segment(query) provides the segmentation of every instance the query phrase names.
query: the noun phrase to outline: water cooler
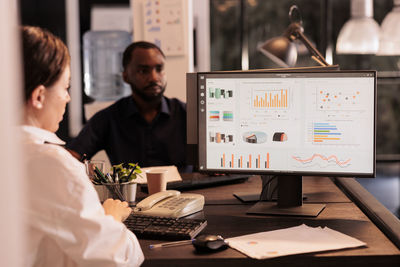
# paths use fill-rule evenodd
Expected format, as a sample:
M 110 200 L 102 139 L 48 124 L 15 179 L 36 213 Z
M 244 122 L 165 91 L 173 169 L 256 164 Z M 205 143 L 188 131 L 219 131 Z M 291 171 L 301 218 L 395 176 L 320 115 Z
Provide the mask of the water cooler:
M 130 94 L 130 86 L 124 82 L 122 76 L 123 69 L 122 64 L 122 60 L 123 52 L 128 45 L 132 42 L 132 36 L 129 32 L 118 30 L 111 31 L 89 31 L 85 33 L 83 37 L 84 83 L 84 90 L 86 95 L 97 101 L 114 101 L 122 97 Z

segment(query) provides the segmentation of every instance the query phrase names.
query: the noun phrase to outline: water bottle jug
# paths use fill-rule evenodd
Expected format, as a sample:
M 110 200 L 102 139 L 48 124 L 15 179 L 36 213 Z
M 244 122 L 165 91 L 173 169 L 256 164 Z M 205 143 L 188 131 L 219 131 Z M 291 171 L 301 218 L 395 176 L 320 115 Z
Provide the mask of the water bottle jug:
M 125 31 L 89 31 L 84 34 L 83 39 L 84 71 L 84 89 L 86 94 L 98 101 L 113 101 L 130 94 L 130 86 L 123 81 L 122 74 L 123 69 L 122 64 L 122 57 L 124 49 L 132 42 L 132 37 L 130 33 Z

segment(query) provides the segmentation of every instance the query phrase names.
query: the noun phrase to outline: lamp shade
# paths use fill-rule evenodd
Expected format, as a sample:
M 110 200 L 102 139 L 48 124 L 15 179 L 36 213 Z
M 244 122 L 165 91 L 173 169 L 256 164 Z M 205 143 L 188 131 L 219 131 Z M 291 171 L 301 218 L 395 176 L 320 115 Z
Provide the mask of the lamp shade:
M 394 0 L 394 7 L 392 11 L 388 13 L 388 14 L 384 19 L 381 26 L 381 31 L 379 48 L 378 55 L 400 55 L 400 0 Z
M 377 22 L 373 18 L 373 4 L 372 0 L 351 0 L 351 11 L 352 15 L 350 20 L 345 23 L 340 32 L 337 41 L 336 50 L 337 54 L 377 54 L 379 47 L 380 28 Z
M 304 45 L 308 50 L 315 61 L 322 66 L 329 66 L 325 59 L 322 55 L 314 46 L 307 37 L 303 34 L 304 30 L 302 26 L 302 22 L 300 13 L 298 13 L 300 20 L 296 21 L 295 22 L 293 13 L 300 12 L 295 4 L 290 8 L 289 15 L 292 22 L 288 27 L 283 35 L 279 37 L 275 37 L 271 39 L 266 41 L 258 46 L 257 49 L 269 58 L 279 65 L 283 67 L 292 67 L 296 64 L 297 58 L 297 46 L 292 42 L 298 41 L 304 44 Z
M 288 39 L 288 38 L 284 36 L 280 36 L 271 39 L 258 46 L 258 50 L 277 64 L 282 67 L 292 67 L 296 64 L 297 58 L 297 50 L 295 44 Z

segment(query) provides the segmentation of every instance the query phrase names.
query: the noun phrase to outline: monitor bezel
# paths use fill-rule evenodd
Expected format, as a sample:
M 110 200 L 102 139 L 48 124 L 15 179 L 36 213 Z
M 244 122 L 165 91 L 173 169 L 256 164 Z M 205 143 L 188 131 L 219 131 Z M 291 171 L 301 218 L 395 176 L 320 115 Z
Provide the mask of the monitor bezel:
M 354 172 L 350 173 L 345 172 L 341 173 L 335 172 L 321 172 L 299 171 L 289 171 L 265 170 L 257 170 L 223 169 L 201 169 L 199 163 L 198 171 L 202 173 L 215 173 L 238 174 L 271 175 L 286 176 L 318 176 L 341 177 L 375 178 L 376 174 L 376 134 L 377 112 L 377 71 L 373 70 L 290 70 L 286 71 L 274 70 L 263 70 L 259 71 L 226 71 L 204 72 L 197 72 L 197 82 L 196 86 L 197 90 L 197 121 L 198 133 L 197 137 L 198 151 L 197 153 L 198 163 L 206 152 L 205 142 L 206 138 L 200 130 L 201 129 L 200 108 L 205 98 L 200 89 L 201 80 L 200 76 L 206 76 L 210 77 L 214 76 L 219 77 L 225 76 L 227 78 L 240 75 L 240 76 L 247 77 L 254 75 L 280 76 L 284 75 L 289 76 L 305 74 L 307 75 L 314 74 L 320 74 L 337 75 L 342 76 L 346 74 L 353 74 L 368 75 L 374 78 L 374 112 L 373 161 L 373 169 L 372 173 L 358 173 Z

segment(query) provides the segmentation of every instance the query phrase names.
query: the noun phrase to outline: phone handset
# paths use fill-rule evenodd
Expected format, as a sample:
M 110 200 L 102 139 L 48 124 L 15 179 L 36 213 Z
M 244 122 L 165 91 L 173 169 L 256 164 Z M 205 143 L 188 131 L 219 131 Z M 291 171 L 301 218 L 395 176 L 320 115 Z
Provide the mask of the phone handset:
M 179 196 L 181 193 L 179 191 L 173 190 L 166 190 L 168 191 L 159 192 L 152 195 L 146 198 L 137 204 L 134 210 L 135 211 L 143 211 L 148 210 L 155 205 L 155 204 L 164 199 L 167 198 L 174 196 Z

